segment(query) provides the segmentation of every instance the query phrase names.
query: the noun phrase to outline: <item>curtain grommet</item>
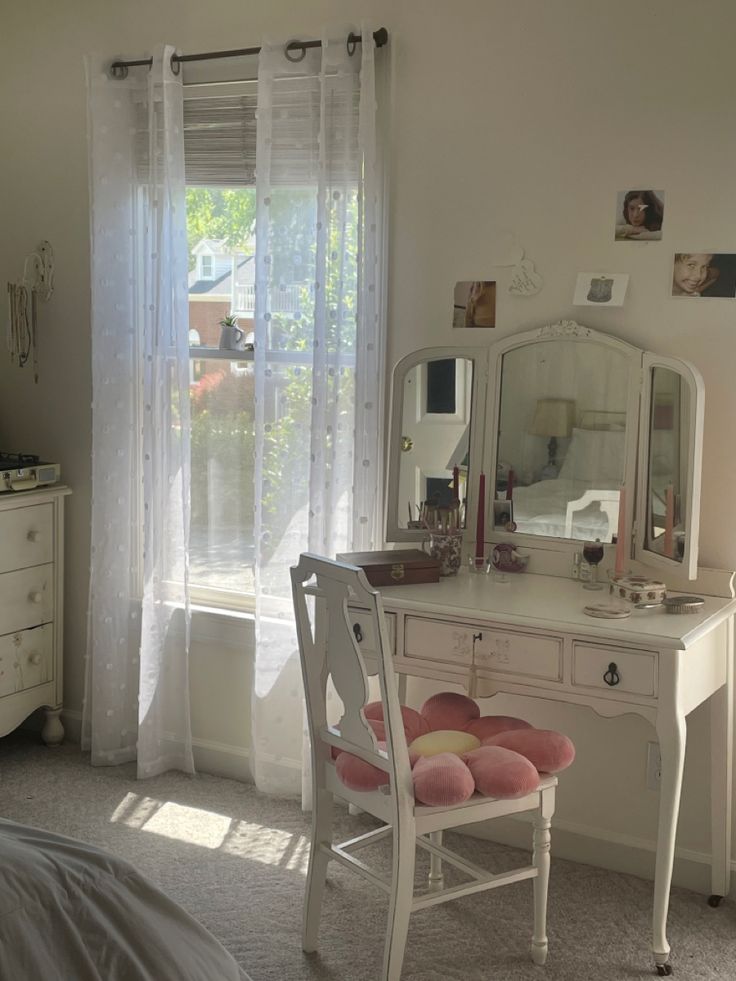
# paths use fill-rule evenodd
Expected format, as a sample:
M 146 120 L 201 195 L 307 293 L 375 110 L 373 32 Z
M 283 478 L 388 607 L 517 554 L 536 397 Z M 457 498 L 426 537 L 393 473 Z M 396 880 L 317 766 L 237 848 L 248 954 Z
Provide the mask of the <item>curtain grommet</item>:
M 306 56 L 306 46 L 301 42 L 297 40 L 291 40 L 284 46 L 284 54 L 287 60 L 293 63 L 298 63 L 304 60 Z
M 181 63 L 178 56 L 175 52 L 171 57 L 170 62 L 170 67 L 173 75 L 178 76 L 181 71 Z
M 357 47 L 357 44 L 360 39 L 360 36 L 350 32 L 347 37 L 346 42 L 346 49 L 349 56 L 352 57 L 354 54 Z
M 114 63 L 110 65 L 109 72 L 110 77 L 117 80 L 125 79 L 129 75 L 129 70 L 126 65 L 119 63 Z

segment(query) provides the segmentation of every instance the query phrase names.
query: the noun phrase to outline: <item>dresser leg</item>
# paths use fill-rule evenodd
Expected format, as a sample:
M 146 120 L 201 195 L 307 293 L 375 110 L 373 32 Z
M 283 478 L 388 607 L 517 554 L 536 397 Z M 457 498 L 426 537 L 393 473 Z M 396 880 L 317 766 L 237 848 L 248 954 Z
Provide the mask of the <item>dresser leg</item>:
M 718 906 L 721 897 L 728 895 L 730 883 L 731 843 L 732 759 L 733 720 L 733 623 L 732 617 L 728 622 L 727 679 L 725 684 L 710 697 L 711 726 L 711 811 L 712 869 L 710 906 Z
M 45 722 L 41 731 L 41 738 L 47 746 L 53 746 L 60 745 L 63 741 L 65 733 L 60 718 L 62 709 L 60 707 L 55 709 L 45 708 Z
M 666 926 L 675 847 L 675 839 L 679 810 L 686 742 L 686 724 L 684 716 L 676 712 L 663 719 L 665 713 L 660 710 L 657 721 L 657 731 L 660 744 L 662 767 L 654 891 L 653 926 L 653 950 L 658 973 L 672 973 L 668 961 L 670 950 L 666 935 Z

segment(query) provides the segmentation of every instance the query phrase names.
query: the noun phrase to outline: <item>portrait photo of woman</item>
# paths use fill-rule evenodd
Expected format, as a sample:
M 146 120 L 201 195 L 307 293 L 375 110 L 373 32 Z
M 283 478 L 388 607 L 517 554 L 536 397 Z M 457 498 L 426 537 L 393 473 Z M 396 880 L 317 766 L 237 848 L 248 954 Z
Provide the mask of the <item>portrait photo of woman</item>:
M 615 240 L 638 241 L 661 240 L 664 214 L 664 192 L 651 190 L 629 190 L 619 192 L 617 199 L 617 212 L 615 232 Z

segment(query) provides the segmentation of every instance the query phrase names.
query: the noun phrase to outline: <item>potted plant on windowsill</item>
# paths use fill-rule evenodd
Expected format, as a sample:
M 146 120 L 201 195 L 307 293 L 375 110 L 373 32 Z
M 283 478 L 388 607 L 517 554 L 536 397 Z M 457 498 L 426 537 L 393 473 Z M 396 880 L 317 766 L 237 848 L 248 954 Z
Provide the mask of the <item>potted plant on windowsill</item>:
M 232 350 L 237 351 L 244 350 L 245 344 L 245 333 L 238 325 L 237 317 L 233 315 L 228 315 L 218 322 L 222 328 L 221 333 L 219 347 L 220 350 Z

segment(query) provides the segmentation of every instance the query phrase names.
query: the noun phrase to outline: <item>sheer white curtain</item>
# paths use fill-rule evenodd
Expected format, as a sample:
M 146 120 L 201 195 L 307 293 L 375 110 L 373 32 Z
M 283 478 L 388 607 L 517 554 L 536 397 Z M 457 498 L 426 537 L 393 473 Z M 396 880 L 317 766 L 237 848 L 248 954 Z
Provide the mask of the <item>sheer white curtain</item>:
M 91 750 L 94 764 L 114 764 L 137 758 L 138 776 L 150 776 L 172 768 L 193 772 L 188 693 L 189 606 L 188 598 L 189 442 L 187 259 L 181 82 L 170 70 L 171 46 L 157 49 L 150 72 L 137 68 L 126 80 L 111 80 L 98 60 L 87 60 L 90 159 L 93 419 L 91 566 L 85 700 L 83 708 L 83 746 Z
M 373 36 L 367 29 L 351 57 L 343 35 L 324 41 L 296 64 L 285 59 L 284 44 L 264 44 L 259 63 L 257 130 L 256 325 L 256 653 L 252 753 L 254 778 L 261 790 L 284 795 L 302 790 L 302 690 L 291 606 L 289 569 L 303 549 L 334 557 L 337 551 L 375 548 L 379 534 L 380 438 L 384 355 L 379 254 L 381 219 L 380 175 L 376 142 L 376 93 Z M 299 284 L 297 302 L 285 302 L 286 284 Z

